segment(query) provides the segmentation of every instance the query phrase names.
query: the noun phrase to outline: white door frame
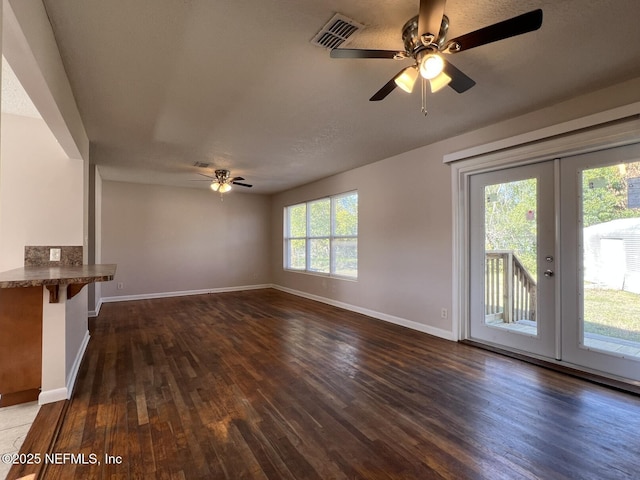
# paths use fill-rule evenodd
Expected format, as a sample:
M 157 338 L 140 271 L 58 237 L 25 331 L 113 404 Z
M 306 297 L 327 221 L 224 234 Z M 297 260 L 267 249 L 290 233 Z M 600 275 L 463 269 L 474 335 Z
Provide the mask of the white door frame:
M 468 227 L 469 209 L 469 179 L 471 175 L 507 167 L 525 165 L 538 162 L 625 145 L 640 143 L 640 102 L 604 112 L 576 121 L 572 121 L 519 136 L 447 155 L 444 159 L 445 163 L 450 163 L 452 175 L 453 256 L 452 261 L 452 320 L 453 338 L 460 340 L 468 338 L 469 310 L 468 300 L 469 296 L 468 280 L 469 274 L 469 231 Z M 560 309 L 560 301 L 555 308 Z M 559 190 L 559 184 L 554 187 Z

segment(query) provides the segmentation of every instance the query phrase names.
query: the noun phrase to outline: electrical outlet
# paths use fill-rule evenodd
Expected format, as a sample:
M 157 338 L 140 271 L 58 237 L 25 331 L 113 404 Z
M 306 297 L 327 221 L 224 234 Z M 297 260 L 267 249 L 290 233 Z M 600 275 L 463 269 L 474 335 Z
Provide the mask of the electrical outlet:
M 445 319 L 448 318 L 448 310 L 446 308 L 442 308 L 441 311 L 441 318 Z
M 118 290 L 122 290 L 123 288 L 123 282 L 118 282 L 117 284 L 117 288 Z
M 61 249 L 59 248 L 51 248 L 50 251 L 50 261 L 60 261 L 61 259 Z

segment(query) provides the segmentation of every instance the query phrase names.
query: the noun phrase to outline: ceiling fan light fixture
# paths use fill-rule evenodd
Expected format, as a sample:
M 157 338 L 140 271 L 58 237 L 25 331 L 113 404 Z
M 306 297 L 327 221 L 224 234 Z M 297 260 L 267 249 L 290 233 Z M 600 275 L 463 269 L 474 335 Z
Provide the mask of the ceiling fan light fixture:
M 219 183 L 216 181 L 215 181 L 211 183 L 210 188 L 214 191 L 218 191 L 220 187 L 220 183 Z
M 451 82 L 451 77 L 446 74 L 446 73 L 442 72 L 434 78 L 429 80 L 432 94 L 440 90 L 446 86 Z
M 410 66 L 405 69 L 394 81 L 398 87 L 410 94 L 412 91 L 418 76 L 418 71 L 416 66 Z
M 230 184 L 228 183 L 224 183 L 220 185 L 219 190 L 220 193 L 224 193 L 229 192 L 232 188 Z
M 438 55 L 434 53 L 430 53 L 423 56 L 420 60 L 420 73 L 423 78 L 430 80 L 436 77 L 441 74 L 444 68 L 444 60 Z

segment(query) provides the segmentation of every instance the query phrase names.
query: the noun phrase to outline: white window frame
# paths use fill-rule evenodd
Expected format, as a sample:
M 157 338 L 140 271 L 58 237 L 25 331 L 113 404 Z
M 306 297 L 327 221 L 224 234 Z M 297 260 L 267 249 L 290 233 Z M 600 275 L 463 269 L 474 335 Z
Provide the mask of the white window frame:
M 283 256 L 284 261 L 283 268 L 287 271 L 333 277 L 355 280 L 358 278 L 357 267 L 355 276 L 335 273 L 336 267 L 336 260 L 333 247 L 336 240 L 351 239 L 358 241 L 358 234 L 352 235 L 337 235 L 335 232 L 335 214 L 337 201 L 342 198 L 359 194 L 356 190 L 329 196 L 315 199 L 290 205 L 284 206 L 284 232 L 283 236 L 284 240 L 283 245 L 284 249 Z M 310 236 L 311 204 L 327 200 L 330 202 L 330 231 L 328 236 Z M 329 240 L 329 272 L 318 271 L 311 268 L 311 240 Z M 297 207 L 305 204 L 306 213 L 305 232 L 305 236 L 289 236 L 290 228 L 290 217 L 289 213 L 290 209 Z M 305 240 L 305 269 L 291 267 L 290 248 L 290 242 L 293 240 Z M 358 218 L 358 213 L 356 210 L 356 215 Z

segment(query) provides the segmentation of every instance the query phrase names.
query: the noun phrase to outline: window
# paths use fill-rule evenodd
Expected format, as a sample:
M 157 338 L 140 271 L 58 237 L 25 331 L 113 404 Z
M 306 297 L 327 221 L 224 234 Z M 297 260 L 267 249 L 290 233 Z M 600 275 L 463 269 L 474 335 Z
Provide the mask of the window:
M 285 207 L 285 230 L 284 234 L 285 252 L 285 269 L 353 278 L 357 277 L 358 192 L 351 192 Z

